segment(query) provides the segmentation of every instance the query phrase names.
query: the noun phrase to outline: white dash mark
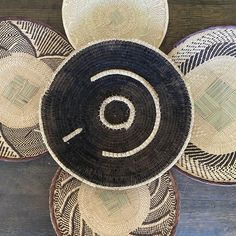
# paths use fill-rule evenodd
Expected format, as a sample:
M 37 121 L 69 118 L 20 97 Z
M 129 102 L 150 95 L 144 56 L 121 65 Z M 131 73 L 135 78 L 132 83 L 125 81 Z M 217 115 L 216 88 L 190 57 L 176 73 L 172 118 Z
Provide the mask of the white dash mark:
M 41 133 L 41 131 L 37 129 L 34 129 L 34 132 Z
M 66 142 L 67 142 L 77 135 L 81 133 L 83 129 L 81 128 L 79 128 L 77 129 L 68 135 L 63 138 L 63 141 Z
M 15 43 L 7 50 L 10 50 L 18 44 L 19 43 Z

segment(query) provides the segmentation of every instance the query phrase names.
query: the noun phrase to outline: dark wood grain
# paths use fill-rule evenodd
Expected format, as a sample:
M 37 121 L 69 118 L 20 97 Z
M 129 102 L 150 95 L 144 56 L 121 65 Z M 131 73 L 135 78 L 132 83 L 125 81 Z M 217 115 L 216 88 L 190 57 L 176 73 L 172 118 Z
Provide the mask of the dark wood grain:
M 1 162 L 0 167 L 0 236 L 48 236 L 55 235 L 51 225 L 48 207 L 48 195 L 51 180 L 57 168 L 57 166 L 51 158 L 46 157 L 37 160 L 25 163 L 9 163 Z
M 50 222 L 48 206 L 48 192 L 51 180 L 57 168 L 55 162 L 49 157 L 26 163 L 8 163 L 0 162 L 0 236 L 54 236 L 55 234 Z M 181 202 L 181 211 L 180 220 L 177 230 L 176 236 L 236 236 L 236 186 L 232 187 L 213 186 L 193 180 L 174 170 L 180 192 Z M 236 0 L 169 0 L 170 16 L 170 23 L 167 35 L 161 47 L 164 52 L 170 51 L 173 46 L 177 41 L 191 33 L 211 26 L 220 25 L 236 24 Z M 0 16 L 22 16 L 46 23 L 50 25 L 60 32 L 64 33 L 61 16 L 62 0 L 1 0 Z
M 161 48 L 166 53 L 170 51 L 175 43 L 184 37 L 199 30 L 213 26 L 222 25 L 236 25 L 236 0 L 168 0 L 170 17 L 168 32 L 164 41 Z
M 236 186 L 231 186 L 231 187 L 211 185 L 205 183 L 199 182 L 188 177 L 176 170 L 172 170 L 177 180 L 178 186 L 180 192 L 181 208 L 180 221 L 177 228 L 176 236 L 236 236 Z
M 62 4 L 62 0 L 1 0 L 0 3 L 1 3 L 0 12 L 0 16 L 6 17 L 11 16 L 19 16 L 28 18 L 32 20 L 42 21 L 43 22 L 53 27 L 58 31 L 59 31 L 64 34 L 64 30 L 63 28 L 61 10 Z

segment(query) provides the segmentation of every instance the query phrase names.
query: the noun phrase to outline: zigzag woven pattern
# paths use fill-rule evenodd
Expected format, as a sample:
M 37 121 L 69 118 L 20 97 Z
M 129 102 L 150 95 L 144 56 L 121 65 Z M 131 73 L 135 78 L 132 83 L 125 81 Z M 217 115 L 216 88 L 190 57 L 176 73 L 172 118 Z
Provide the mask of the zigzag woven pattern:
M 71 176 L 66 172 L 60 169 L 59 169 L 53 180 L 51 188 L 50 201 L 51 218 L 57 235 L 66 236 L 72 236 L 89 235 L 98 236 L 95 229 L 93 229 L 88 226 L 80 212 L 80 206 L 78 203 L 78 196 L 81 186 L 81 182 Z M 159 179 L 147 185 L 150 195 L 150 208 L 149 213 L 146 217 L 145 221 L 134 231 L 129 233 L 128 235 L 160 235 L 164 236 L 173 235 L 176 226 L 178 215 L 178 198 L 176 195 L 176 189 L 172 177 L 170 173 L 166 173 Z M 117 231 L 113 233 L 116 235 Z
M 170 54 L 171 57 L 178 66 L 190 83 L 192 72 L 198 68 L 209 68 L 212 72 L 209 77 L 215 76 L 216 80 L 206 89 L 207 97 L 205 94 L 200 100 L 195 100 L 195 113 L 197 113 L 210 125 L 211 129 L 217 129 L 217 137 L 225 133 L 229 136 L 228 131 L 232 125 L 235 119 L 234 112 L 234 87 L 235 72 L 231 73 L 232 84 L 230 84 L 230 79 L 224 80 L 224 75 L 233 68 L 233 64 L 236 61 L 236 27 L 225 27 L 211 28 L 207 30 L 199 32 L 183 40 L 174 48 Z M 236 146 L 230 151 L 219 151 L 217 150 L 213 153 L 208 151 L 208 147 L 214 142 L 216 142 L 214 136 L 209 136 L 207 140 L 206 148 L 200 147 L 195 142 L 202 132 L 195 126 L 192 139 L 187 147 L 183 156 L 177 165 L 180 169 L 189 174 L 200 179 L 216 183 L 227 184 L 232 184 L 236 182 L 236 151 Z M 212 99 L 217 108 L 209 107 L 210 103 L 207 104 L 209 111 L 207 111 L 200 106 L 208 100 Z M 223 61 L 217 64 L 222 66 L 222 72 L 217 68 L 210 68 L 211 65 L 218 60 Z M 223 150 L 226 145 L 222 136 L 222 141 L 218 139 L 219 150 Z M 194 93 L 198 86 L 195 82 L 196 87 L 191 87 Z M 233 133 L 233 127 L 231 130 L 232 134 L 231 141 L 234 142 Z M 220 85 L 223 90 L 211 90 L 213 89 L 220 89 Z M 223 62 L 225 61 L 232 63 L 232 65 Z M 202 104 L 198 103 L 201 99 Z M 205 82 L 208 79 L 204 77 Z M 195 97 L 199 99 L 200 95 Z M 215 98 L 217 95 L 219 98 Z M 201 113 L 203 111 L 206 113 Z
M 1 77 L 6 79 L 2 84 L 6 83 L 2 89 L 3 98 L 15 105 L 17 110 L 24 108 L 26 103 L 32 103 L 32 99 L 35 94 L 37 94 L 40 88 L 27 81 L 31 73 L 40 77 L 46 75 L 45 71 L 38 72 L 41 70 L 38 68 L 34 70 L 36 64 L 44 68 L 48 67 L 47 71 L 54 71 L 60 65 L 64 58 L 68 56 L 73 50 L 72 46 L 59 34 L 50 28 L 39 23 L 18 19 L 9 19 L 0 21 L 0 49 Z M 33 125 L 27 125 L 27 122 L 21 122 L 26 125 L 23 127 L 17 126 L 19 122 L 20 118 L 14 121 L 15 118 L 12 115 L 12 121 L 8 124 L 4 122 L 11 116 L 7 115 L 2 114 L 1 119 L 2 124 L 0 129 L 1 139 L 1 148 L 0 159 L 7 160 L 25 160 L 33 158 L 45 153 L 47 150 L 43 143 L 37 122 Z M 33 66 L 29 65 L 30 69 L 24 68 L 24 60 L 29 62 L 32 57 Z M 33 115 L 37 117 L 38 115 L 33 112 L 25 112 L 30 120 Z M 23 60 L 16 61 L 16 57 L 19 57 Z M 20 72 L 19 66 L 23 66 L 23 68 Z M 10 110 L 4 113 L 12 114 Z M 4 116 L 7 118 L 2 120 Z M 27 72 L 21 72 L 24 71 L 30 70 Z M 1 103 L 4 107 L 4 102 Z M 14 127 L 9 124 L 14 124 Z
M 65 57 L 69 55 L 72 51 L 72 48 L 70 44 L 62 37 L 56 32 L 53 30 L 43 25 L 36 23 L 28 21 L 13 21 L 13 25 L 14 23 L 30 40 L 34 46 L 36 50 L 37 54 L 38 57 L 42 56 L 46 56 L 48 55 Z

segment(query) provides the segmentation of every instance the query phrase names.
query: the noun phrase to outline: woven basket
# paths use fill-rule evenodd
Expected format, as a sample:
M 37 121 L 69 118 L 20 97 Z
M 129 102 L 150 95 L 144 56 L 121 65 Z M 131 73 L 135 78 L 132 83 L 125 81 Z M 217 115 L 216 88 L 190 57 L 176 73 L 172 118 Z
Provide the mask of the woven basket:
M 43 143 L 38 124 L 38 109 L 40 97 L 49 81 L 52 78 L 53 72 L 63 60 L 67 56 L 71 53 L 73 49 L 67 41 L 59 34 L 45 25 L 28 20 L 9 18 L 0 20 L 0 76 L 1 80 L 0 87 L 0 119 L 1 123 L 0 128 L 0 159 L 14 161 L 31 159 L 39 156 L 47 151 Z
M 77 178 L 93 186 L 122 189 L 135 187 L 149 182 L 159 177 L 172 167 L 181 155 L 189 140 L 190 136 L 192 116 L 192 109 L 191 102 L 187 88 L 179 73 L 175 68 L 159 50 L 140 42 L 112 40 L 93 44 L 80 51 L 75 52 L 59 69 L 41 102 L 41 127 L 44 140 L 50 153 L 60 166 Z
M 211 183 L 228 184 L 236 184 L 236 87 L 236 26 L 223 26 L 221 27 L 216 27 L 201 31 L 189 36 L 176 45 L 176 46 L 169 55 L 185 75 L 185 80 L 189 83 L 193 96 L 195 107 L 195 122 L 191 140 L 183 156 L 177 165 L 183 171 L 201 180 L 210 181 Z
M 59 169 L 56 174 L 52 182 L 50 193 L 50 210 L 51 220 L 58 236 L 85 235 L 119 236 L 130 235 L 160 235 L 165 236 L 174 235 L 178 220 L 179 212 L 179 198 L 174 179 L 170 173 L 168 172 L 159 179 L 149 184 L 136 189 L 120 191 L 104 190 L 90 187 L 76 179 L 63 170 Z
M 132 0 L 88 0 L 84 1 L 80 0 L 64 0 L 63 3 L 62 13 L 64 26 L 66 33 L 72 45 L 76 48 L 80 48 L 92 41 L 112 39 L 114 38 L 119 39 L 139 39 L 157 47 L 159 47 L 165 36 L 167 30 L 169 18 L 168 7 L 167 0 L 138 0 L 140 1 Z

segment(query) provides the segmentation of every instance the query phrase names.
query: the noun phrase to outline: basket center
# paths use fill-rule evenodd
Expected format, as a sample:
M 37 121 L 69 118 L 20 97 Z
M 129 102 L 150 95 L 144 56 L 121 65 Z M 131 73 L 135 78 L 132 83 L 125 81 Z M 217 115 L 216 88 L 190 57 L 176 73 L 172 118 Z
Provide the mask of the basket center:
M 102 102 L 99 113 L 100 120 L 107 128 L 115 130 L 124 129 L 129 129 L 133 122 L 135 117 L 135 108 L 132 102 L 128 99 L 122 96 L 112 96 L 107 98 Z
M 149 213 L 150 205 L 150 193 L 147 185 L 135 189 L 127 190 L 123 190 L 117 191 L 94 188 L 84 184 L 82 184 L 79 191 L 78 196 L 78 202 L 82 219 L 84 219 L 87 225 L 98 234 L 106 236 L 114 236 L 127 235 L 134 230 L 141 226 L 144 221 Z
M 110 103 L 106 106 L 106 108 L 104 114 L 106 120 L 111 124 L 120 124 L 128 121 L 128 119 L 130 115 L 130 111 L 128 106 L 126 103 L 119 101 L 114 101 Z

